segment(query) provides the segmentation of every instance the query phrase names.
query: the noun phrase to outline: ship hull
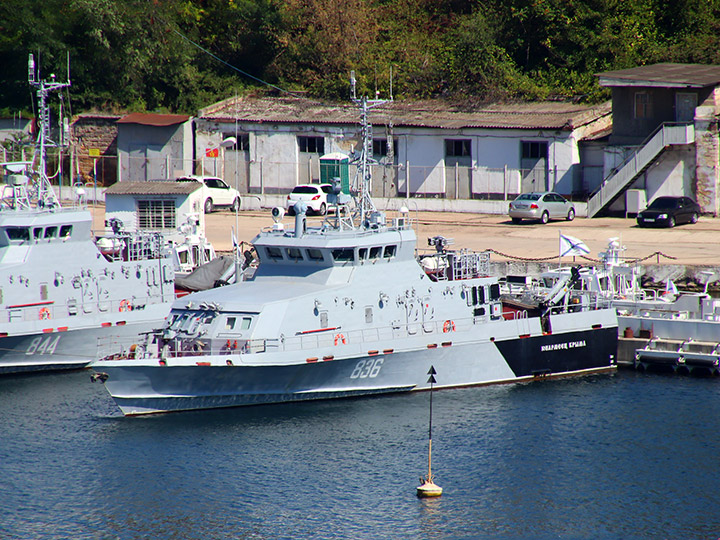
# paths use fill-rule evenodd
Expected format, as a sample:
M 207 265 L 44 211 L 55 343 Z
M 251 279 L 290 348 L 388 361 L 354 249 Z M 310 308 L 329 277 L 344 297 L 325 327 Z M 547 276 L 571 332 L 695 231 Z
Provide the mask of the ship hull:
M 162 323 L 169 309 L 170 303 L 149 305 L 141 312 L 123 314 L 123 318 L 101 324 L 98 318 L 94 326 L 83 326 L 73 325 L 73 320 L 56 320 L 46 321 L 45 328 L 16 335 L 8 335 L 0 338 L 0 375 L 35 372 L 68 370 L 84 368 L 101 356 L 105 349 L 112 347 L 114 342 L 128 342 L 139 339 L 141 333 L 145 332 Z
M 427 373 L 432 366 L 437 371 L 435 389 L 528 381 L 553 377 L 601 372 L 615 369 L 615 356 L 617 348 L 617 325 L 613 315 L 604 312 L 603 324 L 589 319 L 585 328 L 574 328 L 552 333 L 518 334 L 514 320 L 479 327 L 473 332 L 418 336 L 385 343 L 360 344 L 353 350 L 350 344 L 334 347 L 328 351 L 309 351 L 298 361 L 288 360 L 289 353 L 183 358 L 162 360 L 133 360 L 98 362 L 93 365 L 94 370 L 107 375 L 106 388 L 126 415 L 360 396 L 429 389 Z

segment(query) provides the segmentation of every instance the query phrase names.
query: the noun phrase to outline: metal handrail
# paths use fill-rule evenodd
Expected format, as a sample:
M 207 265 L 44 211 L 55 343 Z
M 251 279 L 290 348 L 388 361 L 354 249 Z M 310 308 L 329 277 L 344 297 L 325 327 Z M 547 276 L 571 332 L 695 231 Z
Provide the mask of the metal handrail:
M 604 206 L 606 202 L 610 200 L 642 170 L 665 148 L 671 144 L 687 144 L 687 128 L 692 127 L 692 123 L 665 122 L 660 125 L 644 140 L 642 144 L 606 177 L 588 199 L 588 215 L 592 216 Z M 685 127 L 686 135 L 680 140 L 674 141 L 672 136 L 674 127 Z M 598 204 L 593 204 L 593 200 L 602 195 L 604 191 L 610 189 L 611 195 L 606 199 L 601 200 Z M 628 168 L 632 168 L 622 180 L 613 185 L 613 180 L 620 177 Z

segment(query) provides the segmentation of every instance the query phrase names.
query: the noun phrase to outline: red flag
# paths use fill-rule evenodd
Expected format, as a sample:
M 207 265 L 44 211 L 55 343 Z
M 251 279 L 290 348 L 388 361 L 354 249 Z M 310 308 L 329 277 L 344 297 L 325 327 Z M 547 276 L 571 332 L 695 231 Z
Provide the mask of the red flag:
M 205 153 L 206 157 L 212 158 L 216 158 L 219 157 L 219 149 L 217 148 L 208 148 Z

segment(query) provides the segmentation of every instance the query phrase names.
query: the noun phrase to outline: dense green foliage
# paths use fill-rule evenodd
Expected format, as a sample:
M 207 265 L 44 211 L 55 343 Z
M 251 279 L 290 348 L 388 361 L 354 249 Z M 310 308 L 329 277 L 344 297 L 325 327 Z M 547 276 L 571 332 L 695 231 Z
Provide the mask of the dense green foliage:
M 53 71 L 63 80 L 68 56 L 71 62 L 72 102 L 75 109 L 193 112 L 214 101 L 258 88 L 269 89 L 261 80 L 287 91 L 303 91 L 314 97 L 346 99 L 350 69 L 356 71 L 362 93 L 388 90 L 391 72 L 394 95 L 399 98 L 448 98 L 473 102 L 559 97 L 595 100 L 605 97 L 594 76 L 597 72 L 665 61 L 720 64 L 720 0 L 443 0 L 249 0 L 1 0 L 0 7 L 0 109 L 6 113 L 28 108 L 27 54 L 34 52 L 45 76 Z

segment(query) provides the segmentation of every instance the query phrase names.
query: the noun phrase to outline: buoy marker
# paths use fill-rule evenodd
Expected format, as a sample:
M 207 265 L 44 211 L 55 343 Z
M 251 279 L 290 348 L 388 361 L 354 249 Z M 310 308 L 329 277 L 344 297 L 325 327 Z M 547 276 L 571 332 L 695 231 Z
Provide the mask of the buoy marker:
M 417 487 L 417 496 L 423 498 L 438 497 L 442 495 L 442 488 L 434 483 L 434 477 L 432 473 L 432 405 L 433 386 L 436 382 L 435 375 L 437 374 L 432 365 L 428 373 L 429 377 L 427 382 L 430 383 L 430 403 L 429 428 L 428 475 L 420 478 L 421 485 Z

